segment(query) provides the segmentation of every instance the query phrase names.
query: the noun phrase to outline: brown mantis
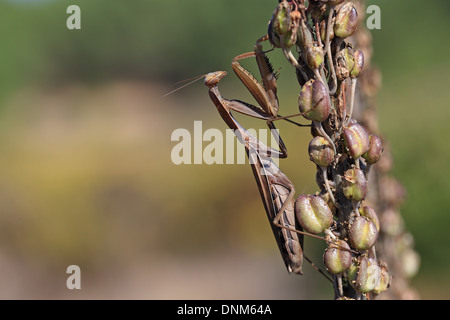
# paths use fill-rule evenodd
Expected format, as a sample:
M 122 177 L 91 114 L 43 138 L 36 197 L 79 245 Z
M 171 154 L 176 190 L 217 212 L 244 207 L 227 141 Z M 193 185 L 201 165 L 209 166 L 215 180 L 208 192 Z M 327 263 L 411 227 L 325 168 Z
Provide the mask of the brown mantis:
M 235 133 L 239 141 L 245 145 L 246 151 L 249 158 L 253 173 L 259 189 L 267 215 L 271 224 L 272 230 L 286 266 L 289 273 L 302 274 L 303 248 L 303 235 L 311 236 L 329 242 L 327 239 L 304 232 L 296 221 L 294 209 L 294 201 L 295 189 L 293 184 L 281 170 L 276 166 L 271 157 L 282 157 L 284 152 L 275 150 L 263 144 L 251 135 L 235 120 L 230 111 L 235 104 L 237 100 L 228 100 L 223 98 L 218 89 L 218 84 L 222 78 L 226 76 L 226 72 L 222 71 L 207 74 L 205 78 L 205 83 L 209 88 L 209 94 L 223 120 Z M 318 269 L 319 273 L 320 272 L 330 280 L 328 276 Z M 310 260 L 305 257 L 311 264 L 315 267 Z
M 277 243 L 288 271 L 300 274 L 302 273 L 302 267 L 303 253 L 302 249 L 303 237 L 297 233 L 284 228 L 280 229 L 277 226 L 281 226 L 294 229 L 297 229 L 293 203 L 291 200 L 294 192 L 294 188 L 292 184 L 287 178 L 275 165 L 269 156 L 272 152 L 281 157 L 283 153 L 277 151 L 264 145 L 246 131 L 234 118 L 230 112 L 230 106 L 233 102 L 225 99 L 221 96 L 217 86 L 218 82 L 227 74 L 221 71 L 208 74 L 205 78 L 205 83 L 209 88 L 209 94 L 223 120 L 235 133 L 238 138 L 245 146 L 252 168 L 269 220 L 272 222 L 276 220 L 277 225 L 271 223 L 272 229 Z
M 306 235 L 330 242 L 325 238 L 304 232 L 296 219 L 294 207 L 294 201 L 295 189 L 293 184 L 277 166 L 271 158 L 287 158 L 287 150 L 272 121 L 283 119 L 299 126 L 308 126 L 286 119 L 297 115 L 285 117 L 278 115 L 278 105 L 276 75 L 262 48 L 262 42 L 268 40 L 268 35 L 257 40 L 253 52 L 245 53 L 233 58 L 232 65 L 233 70 L 259 104 L 259 107 L 239 100 L 229 100 L 222 97 L 218 88 L 218 84 L 227 72 L 221 71 L 206 74 L 204 82 L 209 88 L 209 94 L 219 113 L 229 128 L 233 130 L 238 139 L 245 147 L 260 194 L 278 246 L 285 264 L 289 273 L 302 274 L 303 257 L 310 262 L 317 270 L 330 280 L 328 276 L 316 267 L 308 258 L 303 256 L 303 236 Z M 275 138 L 280 150 L 270 148 L 255 138 L 236 121 L 230 111 L 235 111 L 245 115 L 265 120 Z M 262 80 L 262 85 L 255 79 L 251 73 L 240 65 L 239 60 L 255 57 Z

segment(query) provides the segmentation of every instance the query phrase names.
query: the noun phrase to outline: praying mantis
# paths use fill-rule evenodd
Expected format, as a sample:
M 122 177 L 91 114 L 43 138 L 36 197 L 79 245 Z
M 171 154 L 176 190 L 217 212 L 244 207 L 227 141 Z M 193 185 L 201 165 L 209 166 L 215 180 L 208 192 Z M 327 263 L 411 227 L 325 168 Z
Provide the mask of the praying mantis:
M 266 146 L 251 135 L 235 120 L 230 111 L 237 101 L 224 99 L 221 95 L 218 89 L 218 84 L 221 79 L 226 76 L 226 72 L 219 71 L 208 74 L 205 78 L 205 83 L 209 88 L 209 94 L 223 120 L 235 133 L 240 142 L 244 144 L 248 155 L 254 176 L 257 182 L 258 186 L 275 238 L 288 271 L 301 274 L 302 270 L 303 253 L 302 249 L 303 237 L 290 229 L 297 229 L 293 203 L 291 200 L 295 192 L 293 184 L 289 180 L 276 166 L 270 157 L 274 155 L 280 157 L 286 154 L 282 152 Z M 282 228 L 278 229 L 280 225 L 289 229 Z M 240 111 L 246 111 L 242 107 Z M 240 107 L 246 106 L 242 104 Z
M 280 158 L 287 158 L 287 150 L 276 130 L 270 130 L 276 135 L 279 151 L 265 145 L 254 137 L 238 123 L 231 113 L 232 110 L 250 116 L 266 120 L 270 129 L 275 129 L 273 121 L 282 119 L 290 121 L 278 115 L 278 100 L 276 94 L 276 77 L 268 59 L 262 50 L 261 41 L 267 40 L 268 36 L 257 39 L 254 52 L 242 54 L 233 59 L 232 66 L 236 74 L 260 105 L 259 107 L 237 100 L 229 100 L 222 97 L 218 88 L 218 83 L 228 74 L 224 71 L 213 72 L 206 75 L 204 82 L 209 89 L 209 94 L 220 115 L 229 128 L 233 130 L 238 139 L 245 147 L 259 191 L 277 243 L 287 269 L 289 273 L 302 274 L 303 258 L 307 259 L 315 268 L 314 264 L 303 255 L 303 235 L 311 236 L 329 242 L 326 238 L 303 232 L 295 217 L 294 204 L 295 187 L 288 178 L 275 164 L 271 157 Z M 237 61 L 249 57 L 255 57 L 263 80 L 263 86 L 245 69 Z M 307 126 L 291 121 L 298 126 Z M 328 276 L 319 270 L 322 274 L 330 280 Z

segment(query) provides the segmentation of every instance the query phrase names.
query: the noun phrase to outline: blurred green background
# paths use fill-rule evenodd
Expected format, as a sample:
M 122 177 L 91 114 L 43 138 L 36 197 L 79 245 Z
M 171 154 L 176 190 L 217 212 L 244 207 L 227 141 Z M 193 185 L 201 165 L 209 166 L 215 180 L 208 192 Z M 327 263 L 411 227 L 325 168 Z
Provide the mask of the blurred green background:
M 146 299 L 273 299 L 332 298 L 333 293 L 328 283 L 307 266 L 303 277 L 287 275 L 269 227 L 249 165 L 175 165 L 171 162 L 172 132 L 179 127 L 192 131 L 194 120 L 203 120 L 203 130 L 211 128 L 227 129 L 210 101 L 205 87 L 198 83 L 162 99 L 162 95 L 176 87 L 177 81 L 216 70 L 227 70 L 230 74 L 221 85 L 223 95 L 252 102 L 251 97 L 231 72 L 230 63 L 234 56 L 251 50 L 256 39 L 264 34 L 277 0 L 195 0 L 185 1 L 139 0 L 17 1 L 0 1 L 0 294 L 1 299 L 57 298 Z M 413 235 L 422 262 L 420 272 L 411 282 L 424 299 L 450 299 L 449 213 L 450 175 L 447 166 L 450 160 L 449 130 L 450 62 L 448 35 L 450 28 L 450 2 L 443 0 L 380 1 L 366 1 L 382 9 L 382 30 L 372 30 L 374 41 L 374 63 L 383 73 L 383 86 L 378 96 L 380 128 L 391 143 L 395 161 L 393 175 L 405 185 L 409 196 L 402 210 L 407 227 Z M 280 130 L 291 155 L 281 166 L 295 184 L 297 194 L 316 191 L 314 170 L 305 153 L 310 134 L 281 123 Z M 284 114 L 295 113 L 298 90 L 292 69 L 278 53 L 271 53 L 275 69 L 280 68 L 279 96 Z M 66 288 L 66 267 L 79 264 L 82 274 L 82 289 L 71 291 Z M 75 3 L 81 8 L 81 30 L 68 30 L 66 8 Z M 306 239 L 306 252 L 319 262 L 324 245 L 316 240 Z M 259 122 L 241 118 L 246 127 L 263 128 Z M 254 68 L 250 60 L 245 65 Z

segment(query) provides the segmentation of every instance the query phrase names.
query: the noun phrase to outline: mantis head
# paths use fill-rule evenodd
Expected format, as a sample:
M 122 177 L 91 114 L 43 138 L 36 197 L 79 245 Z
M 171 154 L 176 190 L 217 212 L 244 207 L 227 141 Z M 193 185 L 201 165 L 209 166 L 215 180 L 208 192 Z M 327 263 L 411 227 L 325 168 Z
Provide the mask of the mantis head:
M 212 72 L 207 74 L 204 81 L 205 85 L 209 87 L 212 87 L 218 84 L 222 78 L 224 78 L 227 74 L 227 72 L 225 71 L 215 71 L 217 72 Z

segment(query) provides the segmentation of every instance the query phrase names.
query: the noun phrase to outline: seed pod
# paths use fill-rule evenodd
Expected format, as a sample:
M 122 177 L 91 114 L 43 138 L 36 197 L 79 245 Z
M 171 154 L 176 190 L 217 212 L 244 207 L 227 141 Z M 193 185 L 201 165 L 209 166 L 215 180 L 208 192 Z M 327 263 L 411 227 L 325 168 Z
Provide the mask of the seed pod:
M 290 29 L 291 21 L 290 17 L 291 9 L 289 5 L 286 1 L 283 1 L 279 3 L 279 4 L 275 10 L 275 11 L 272 18 L 273 24 L 273 29 L 278 35 L 282 35 L 286 34 L 289 30 Z
M 375 260 L 376 259 L 363 257 L 360 263 L 358 268 L 358 272 L 355 281 L 354 286 L 356 290 L 362 293 L 366 293 L 371 291 L 377 286 L 381 279 L 381 272 L 380 268 Z
M 359 213 L 364 217 L 368 219 L 374 223 L 378 232 L 380 231 L 380 223 L 377 215 L 375 211 L 375 210 L 370 207 L 366 206 L 363 206 L 359 208 Z
M 358 20 L 358 14 L 355 6 L 352 2 L 348 2 L 342 6 L 338 12 L 336 17 L 336 21 L 334 27 L 334 31 L 335 35 L 342 38 L 346 38 L 352 35 L 357 28 Z
M 383 148 L 381 140 L 377 135 L 373 134 L 372 133 L 369 137 L 369 150 L 361 156 L 366 160 L 367 164 L 374 164 L 380 160 L 383 150 Z
M 364 65 L 364 55 L 362 51 L 360 50 L 358 50 L 354 52 L 354 65 L 352 69 L 351 68 L 350 77 L 353 79 L 359 77 L 363 69 Z
M 314 234 L 318 234 L 331 227 L 333 221 L 333 217 L 332 213 L 325 200 L 321 197 L 317 195 L 300 195 L 297 199 L 295 203 L 295 211 L 298 221 L 305 231 Z
M 299 97 L 299 111 L 303 114 L 305 118 L 309 120 L 321 122 L 325 121 L 328 117 L 330 113 L 331 107 L 331 103 L 330 98 L 328 94 L 327 89 L 324 84 L 320 81 L 310 80 L 303 86 L 300 92 Z
M 318 165 L 322 167 L 328 167 L 334 159 L 335 155 L 331 144 L 328 140 L 321 136 L 317 136 L 312 139 L 309 145 L 308 150 L 311 161 Z
M 379 282 L 375 287 L 372 292 L 376 294 L 379 294 L 384 291 L 387 290 L 390 284 L 390 280 L 391 280 L 387 267 L 383 263 L 380 267 L 381 277 Z
M 311 69 L 316 69 L 320 67 L 323 64 L 324 60 L 324 52 L 322 48 L 318 46 L 312 45 L 308 45 L 306 48 L 305 56 L 306 58 L 306 62 Z
M 375 224 L 371 221 L 364 217 L 360 216 L 355 219 L 350 228 L 349 235 L 349 240 L 352 247 L 358 250 L 367 250 L 371 248 L 375 243 L 378 237 L 378 231 Z
M 336 274 L 340 274 L 346 271 L 350 266 L 352 261 L 352 257 L 351 252 L 343 249 L 340 247 L 346 248 L 350 250 L 349 244 L 342 240 L 337 241 L 338 246 L 331 243 L 324 253 L 324 261 L 325 265 L 329 272 Z
M 350 155 L 355 159 L 358 158 L 369 150 L 370 143 L 369 136 L 366 131 L 362 126 L 355 122 L 352 122 L 349 126 L 344 128 L 344 140 Z
M 282 47 L 281 42 L 281 37 L 285 38 L 284 39 L 284 46 L 288 48 L 292 47 L 296 43 L 297 39 L 297 29 L 293 33 L 292 27 L 292 23 L 291 15 L 292 11 L 287 1 L 281 1 L 275 10 L 270 21 L 268 29 L 269 40 L 271 44 L 278 48 Z
M 368 192 L 368 183 L 362 170 L 357 168 L 353 168 L 355 169 L 350 169 L 345 172 L 343 182 L 343 191 L 344 195 L 347 199 L 356 201 L 360 201 L 364 200 Z
M 347 270 L 347 276 L 348 280 L 352 287 L 355 287 L 356 279 L 358 272 L 359 265 L 358 261 L 354 260 L 353 260 L 350 266 Z

